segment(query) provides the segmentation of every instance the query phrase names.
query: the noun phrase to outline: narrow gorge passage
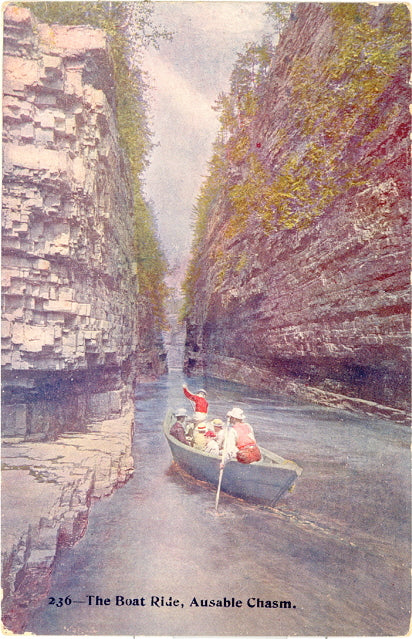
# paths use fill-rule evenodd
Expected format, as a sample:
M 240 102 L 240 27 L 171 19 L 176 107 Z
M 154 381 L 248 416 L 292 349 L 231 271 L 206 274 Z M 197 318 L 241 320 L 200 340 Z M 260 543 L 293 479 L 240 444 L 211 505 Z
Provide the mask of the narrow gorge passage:
M 133 448 L 136 465 L 133 478 L 112 496 L 94 505 L 86 536 L 72 549 L 62 552 L 53 572 L 50 596 L 70 595 L 75 600 L 86 601 L 89 594 L 111 599 L 108 606 L 77 604 L 56 608 L 45 600 L 26 627 L 29 631 L 42 634 L 91 634 L 160 635 L 199 634 L 244 635 L 246 628 L 253 628 L 256 635 L 321 634 L 399 635 L 407 631 L 409 598 L 408 553 L 409 507 L 404 498 L 409 466 L 408 429 L 385 421 L 293 401 L 285 397 L 263 397 L 249 388 L 209 379 L 185 379 L 177 370 L 157 382 L 140 385 L 136 395 L 136 431 Z M 240 405 L 254 426 L 260 444 L 296 461 L 304 468 L 295 489 L 271 511 L 222 495 L 219 515 L 214 512 L 215 491 L 178 472 L 160 428 L 166 409 L 182 405 L 181 383 L 185 380 L 192 384 L 206 385 L 213 415 L 222 415 L 233 403 Z M 190 602 L 222 598 L 241 600 L 244 605 L 235 609 L 203 608 Z M 285 609 L 251 607 L 252 599 L 266 601 L 289 601 L 297 608 Z M 152 596 L 181 601 L 183 608 L 151 605 Z M 146 605 L 116 605 L 116 595 L 130 600 L 144 598 Z
M 360 636 L 406 635 L 410 621 L 410 17 L 402 3 L 124 2 L 9 2 L 4 8 L 3 73 L 2 357 L 2 618 L 6 633 L 110 635 Z M 215 490 L 181 472 L 172 459 L 161 429 L 166 410 L 186 406 L 181 384 L 207 388 L 211 416 L 225 417 L 233 406 L 242 407 L 262 446 L 296 462 L 304 469 L 294 488 L 270 510 L 222 494 L 216 515 Z

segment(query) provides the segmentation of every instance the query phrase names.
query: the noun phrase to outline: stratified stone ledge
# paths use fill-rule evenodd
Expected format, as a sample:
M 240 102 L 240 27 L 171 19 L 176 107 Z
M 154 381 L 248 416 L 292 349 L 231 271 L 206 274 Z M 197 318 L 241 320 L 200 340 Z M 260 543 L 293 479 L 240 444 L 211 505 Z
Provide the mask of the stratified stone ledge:
M 90 425 L 89 432 L 62 435 L 55 442 L 26 442 L 17 438 L 5 440 L 2 453 L 3 466 L 2 475 L 2 549 L 4 597 L 3 606 L 3 622 L 6 628 L 16 633 L 22 632 L 32 611 L 48 592 L 52 570 L 56 557 L 61 549 L 72 545 L 81 538 L 86 531 L 90 507 L 93 501 L 111 494 L 115 488 L 125 483 L 133 472 L 133 460 L 131 452 L 134 412 L 134 406 L 131 400 L 128 407 L 119 418 L 98 422 Z
M 209 357 L 208 366 L 208 375 L 220 379 L 229 379 L 248 386 L 267 390 L 274 393 L 292 396 L 304 401 L 314 402 L 327 407 L 351 411 L 372 416 L 378 416 L 401 424 L 410 425 L 411 421 L 411 414 L 405 410 L 399 410 L 393 407 L 339 393 L 313 386 L 298 380 L 278 375 L 274 370 L 254 365 L 250 365 L 236 358 L 222 357 L 215 354 Z

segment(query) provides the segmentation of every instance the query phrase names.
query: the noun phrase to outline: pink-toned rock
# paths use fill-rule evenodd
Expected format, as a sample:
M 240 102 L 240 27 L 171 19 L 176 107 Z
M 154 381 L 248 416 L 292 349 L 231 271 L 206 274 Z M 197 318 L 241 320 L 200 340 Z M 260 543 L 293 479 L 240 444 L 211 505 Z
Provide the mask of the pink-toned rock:
M 133 459 L 130 454 L 134 406 L 132 400 L 116 418 L 92 425 L 88 434 L 80 433 L 63 436 L 54 442 L 31 442 L 8 440 L 3 449 L 2 489 L 3 493 L 2 523 L 3 586 L 5 594 L 2 607 L 3 621 L 7 629 L 19 633 L 23 631 L 29 615 L 48 592 L 51 570 L 57 551 L 75 544 L 86 531 L 89 509 L 94 500 L 110 495 L 114 489 L 127 481 L 133 471 Z M 26 411 L 24 406 L 14 406 L 13 419 L 22 418 Z
M 226 192 L 249 171 L 246 159 L 231 162 L 225 176 L 227 182 L 208 211 L 208 227 L 198 252 L 195 270 L 199 273 L 187 325 L 185 368 L 188 373 L 204 373 L 279 392 L 287 392 L 332 405 L 343 405 L 407 421 L 410 409 L 410 226 L 410 101 L 410 45 L 406 37 L 397 72 L 386 77 L 386 84 L 374 98 L 352 106 L 356 114 L 350 127 L 339 129 L 339 152 L 333 161 L 322 160 L 321 171 L 329 174 L 333 199 L 323 209 L 315 197 L 311 208 L 321 208 L 306 226 L 263 228 L 259 203 L 250 206 L 247 221 L 225 237 L 225 225 L 235 216 L 234 207 Z M 303 86 L 310 69 L 322 69 L 322 82 L 327 82 L 330 57 L 336 43 L 329 4 L 301 3 L 281 38 L 267 77 L 260 87 L 258 112 L 241 132 L 250 139 L 251 154 L 274 182 L 285 174 L 290 181 L 284 199 L 293 198 L 301 167 L 309 170 L 303 183 L 310 184 L 318 179 L 305 151 L 332 133 L 331 117 L 337 129 L 346 114 L 347 102 L 330 101 L 325 120 L 321 114 L 312 129 L 305 130 L 300 125 L 318 105 L 313 103 L 307 86 L 304 105 L 290 100 Z M 370 7 L 370 22 L 384 34 L 393 6 Z M 341 166 L 358 173 L 359 178 L 342 187 Z M 406 33 L 409 22 L 406 6 L 399 6 Z M 304 210 L 311 190 L 295 206 Z M 340 90 L 349 78 L 345 74 Z
M 134 218 L 129 176 L 125 172 L 126 162 L 118 142 L 117 120 L 111 106 L 114 102 L 113 86 L 105 81 L 114 74 L 104 32 L 86 27 L 63 27 L 38 24 L 26 8 L 9 6 L 5 8 L 4 63 L 5 116 L 4 121 L 2 248 L 3 321 L 2 360 L 2 432 L 8 443 L 3 458 L 3 620 L 8 631 L 22 632 L 28 613 L 47 592 L 56 548 L 73 544 L 84 534 L 91 500 L 108 495 L 131 475 L 133 463 L 130 452 L 134 410 L 134 387 L 139 376 L 148 370 L 152 376 L 164 372 L 161 338 L 138 291 L 136 272 L 126 266 L 134 250 Z M 84 72 L 90 63 L 99 70 L 95 77 Z
M 3 92 L 7 95 L 12 95 L 24 92 L 29 87 L 36 84 L 40 78 L 40 71 L 38 61 L 5 54 L 3 57 Z
M 5 24 L 13 24 L 17 25 L 19 24 L 32 25 L 32 15 L 29 9 L 21 6 L 10 3 L 6 5 L 4 12 L 4 20 Z
M 101 50 L 107 52 L 107 38 L 102 30 L 84 26 L 74 26 L 56 25 L 40 24 L 37 26 L 40 50 L 54 55 L 58 54 L 65 58 L 69 58 Z

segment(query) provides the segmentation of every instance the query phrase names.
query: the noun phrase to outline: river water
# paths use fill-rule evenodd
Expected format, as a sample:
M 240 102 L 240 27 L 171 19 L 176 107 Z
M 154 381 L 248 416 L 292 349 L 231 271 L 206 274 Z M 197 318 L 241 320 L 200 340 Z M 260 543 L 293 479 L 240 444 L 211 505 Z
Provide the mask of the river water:
M 37 634 L 160 635 L 249 635 L 253 636 L 400 635 L 407 633 L 409 622 L 410 474 L 409 429 L 387 421 L 298 402 L 284 397 L 267 397 L 248 388 L 208 379 L 186 380 L 190 388 L 207 387 L 211 416 L 223 416 L 234 404 L 242 407 L 261 445 L 299 463 L 304 470 L 293 492 L 286 495 L 273 510 L 257 507 L 222 494 L 217 515 L 214 510 L 215 490 L 180 474 L 173 462 L 160 426 L 167 407 L 189 406 L 180 389 L 185 377 L 179 372 L 173 372 L 159 381 L 140 385 L 136 397 L 135 471 L 132 479 L 110 497 L 93 504 L 86 536 L 73 548 L 63 551 L 53 573 L 50 596 L 69 597 L 74 603 L 57 607 L 46 601 L 33 615 L 27 630 Z M 201 600 L 219 600 L 227 606 L 200 606 Z M 255 605 L 260 602 L 291 602 L 278 607 Z M 135 605 L 116 605 L 116 597 L 133 600 Z

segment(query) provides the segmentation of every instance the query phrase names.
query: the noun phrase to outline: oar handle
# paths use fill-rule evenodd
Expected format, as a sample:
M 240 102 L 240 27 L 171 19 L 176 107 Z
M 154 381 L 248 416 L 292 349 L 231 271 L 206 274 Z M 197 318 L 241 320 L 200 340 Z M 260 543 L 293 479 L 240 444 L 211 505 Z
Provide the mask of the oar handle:
M 225 457 L 226 459 L 227 443 L 227 437 L 229 426 L 229 420 L 228 418 L 224 431 L 224 436 L 222 452 L 222 459 L 220 467 L 218 486 L 215 503 L 215 510 L 217 511 L 220 493 L 222 479 L 223 475 L 224 467 L 226 462 Z
M 217 511 L 220 493 L 222 479 L 224 467 L 222 466 L 220 470 L 218 485 L 218 486 L 215 503 L 215 510 Z

